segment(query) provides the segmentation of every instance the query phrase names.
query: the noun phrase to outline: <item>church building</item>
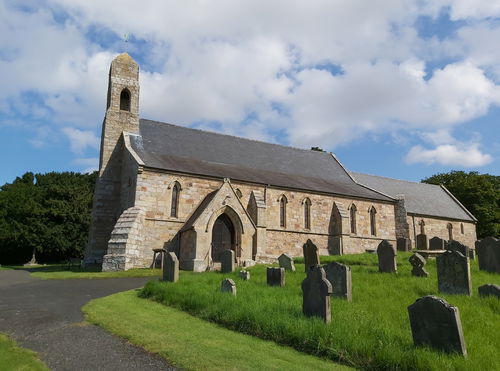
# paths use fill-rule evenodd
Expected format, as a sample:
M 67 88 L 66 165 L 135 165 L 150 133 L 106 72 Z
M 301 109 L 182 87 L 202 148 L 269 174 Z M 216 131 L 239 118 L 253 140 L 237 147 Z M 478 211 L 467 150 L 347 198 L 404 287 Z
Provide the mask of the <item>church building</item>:
M 443 187 L 348 172 L 332 153 L 273 144 L 139 118 L 139 65 L 126 53 L 114 58 L 110 68 L 106 112 L 102 129 L 99 174 L 95 190 L 89 239 L 84 258 L 86 264 L 101 264 L 104 271 L 119 270 L 152 266 L 154 248 L 176 252 L 182 269 L 201 272 L 218 266 L 222 250 L 233 249 L 238 265 L 249 266 L 259 262 L 273 262 L 282 252 L 301 257 L 303 244 L 310 238 L 319 248 L 321 254 L 353 254 L 376 248 L 382 239 L 395 243 L 399 237 L 414 241 L 419 233 L 460 241 L 472 247 L 476 238 L 476 219 Z

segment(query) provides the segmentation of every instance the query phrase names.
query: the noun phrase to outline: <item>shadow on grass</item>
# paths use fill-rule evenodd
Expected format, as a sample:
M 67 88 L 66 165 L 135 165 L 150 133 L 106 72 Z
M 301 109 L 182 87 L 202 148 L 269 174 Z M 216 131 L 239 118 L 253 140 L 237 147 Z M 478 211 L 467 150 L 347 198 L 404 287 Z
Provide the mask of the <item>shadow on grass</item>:
M 101 272 L 100 268 L 95 266 L 93 267 L 79 268 L 81 267 L 69 267 L 68 264 L 49 264 L 47 265 L 14 266 L 2 266 L 5 268 L 15 270 L 23 270 L 31 273 L 40 272 L 48 273 L 49 272 L 88 272 L 90 273 Z

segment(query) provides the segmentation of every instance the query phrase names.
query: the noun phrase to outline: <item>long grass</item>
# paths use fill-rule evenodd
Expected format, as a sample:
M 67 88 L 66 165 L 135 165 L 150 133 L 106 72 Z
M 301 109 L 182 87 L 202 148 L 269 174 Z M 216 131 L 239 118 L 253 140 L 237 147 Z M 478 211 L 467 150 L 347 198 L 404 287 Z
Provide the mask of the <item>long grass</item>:
M 302 315 L 302 296 L 300 285 L 305 276 L 303 264 L 297 264 L 297 273 L 286 272 L 286 287 L 267 287 L 265 267 L 261 265 L 250 268 L 251 281 L 240 280 L 237 273 L 223 274 L 216 272 L 198 274 L 190 272 L 181 272 L 180 281 L 174 284 L 156 281 L 149 282 L 141 292 L 141 296 L 185 311 L 200 318 L 220 324 L 230 329 L 287 345 L 306 353 L 342 362 L 348 365 L 367 369 L 438 370 L 489 370 L 500 369 L 498 354 L 500 347 L 500 301 L 496 298 L 480 298 L 477 294 L 477 287 L 486 283 L 499 283 L 500 276 L 479 271 L 476 262 L 472 262 L 471 266 L 474 295 L 470 297 L 438 294 L 437 287 L 435 260 L 430 259 L 425 268 L 431 273 L 429 278 L 412 277 L 407 253 L 398 253 L 398 274 L 378 273 L 377 255 L 368 254 L 333 257 L 322 257 L 322 263 L 337 261 L 351 266 L 353 283 L 353 302 L 349 303 L 341 299 L 332 298 L 332 323 L 326 326 L 321 320 L 307 318 Z M 459 308 L 468 352 L 466 359 L 458 355 L 450 355 L 413 345 L 407 310 L 407 306 L 423 295 L 438 295 Z M 219 292 L 220 283 L 225 276 L 235 279 L 238 293 L 236 297 Z
M 0 334 L 0 369 L 6 371 L 19 371 L 23 370 L 38 371 L 48 371 L 48 369 L 42 361 L 38 358 L 36 353 L 30 350 L 21 348 L 12 340 L 7 337 L 6 335 Z

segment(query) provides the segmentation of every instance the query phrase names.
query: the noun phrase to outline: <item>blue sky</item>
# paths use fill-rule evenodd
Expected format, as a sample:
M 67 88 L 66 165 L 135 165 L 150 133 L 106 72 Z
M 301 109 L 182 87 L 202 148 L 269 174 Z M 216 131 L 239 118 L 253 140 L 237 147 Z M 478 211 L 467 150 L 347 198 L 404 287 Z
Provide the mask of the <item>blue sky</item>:
M 271 1 L 168 1 L 0 0 L 0 132 L 4 142 L 0 148 L 0 184 L 10 182 L 27 171 L 89 171 L 97 167 L 101 126 L 105 108 L 107 77 L 110 61 L 126 50 L 141 66 L 141 117 L 305 148 L 317 146 L 333 152 L 349 170 L 417 181 L 439 172 L 462 170 L 500 175 L 500 0 L 381 0 L 373 3 L 362 0 Z M 123 41 L 124 33 L 130 34 L 128 44 Z

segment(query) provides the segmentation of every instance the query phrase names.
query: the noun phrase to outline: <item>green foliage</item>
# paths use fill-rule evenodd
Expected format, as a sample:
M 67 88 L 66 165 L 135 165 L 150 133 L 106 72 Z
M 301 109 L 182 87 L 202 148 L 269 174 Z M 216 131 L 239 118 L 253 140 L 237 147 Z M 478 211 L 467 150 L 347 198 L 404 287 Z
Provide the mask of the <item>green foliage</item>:
M 6 336 L 0 333 L 0 361 L 1 369 L 6 371 L 13 370 L 19 371 L 20 370 L 37 370 L 44 371 L 49 369 L 38 359 L 36 353 L 26 349 L 21 348 L 13 341 Z
M 500 237 L 500 176 L 495 176 L 487 174 L 480 174 L 477 172 L 452 171 L 448 173 L 440 173 L 423 180 L 421 182 L 438 185 L 442 184 L 478 219 L 477 232 L 479 238 L 490 236 Z
M 500 369 L 500 365 L 495 361 L 500 344 L 500 301 L 495 298 L 481 298 L 476 294 L 478 286 L 496 281 L 496 275 L 478 270 L 476 262 L 472 262 L 473 297 L 438 294 L 435 260 L 429 260 L 426 269 L 431 273 L 429 278 L 412 277 L 408 261 L 409 253 L 398 253 L 398 274 L 378 273 L 377 255 L 370 254 L 330 257 L 322 257 L 322 263 L 336 261 L 348 264 L 352 267 L 353 291 L 353 302 L 349 303 L 339 298 L 332 298 L 332 323 L 326 326 L 321 320 L 307 318 L 302 315 L 302 295 L 300 285 L 305 276 L 303 264 L 297 264 L 297 273 L 286 272 L 286 287 L 269 287 L 266 283 L 265 266 L 260 265 L 250 268 L 251 280 L 246 282 L 238 278 L 237 272 L 226 274 L 215 272 L 202 273 L 181 272 L 180 280 L 176 284 L 156 281 L 149 282 L 141 292 L 141 296 L 187 312 L 195 316 L 221 325 L 227 328 L 293 347 L 299 351 L 341 362 L 361 369 L 440 370 L 467 370 Z M 468 352 L 466 359 L 456 355 L 450 355 L 413 345 L 407 309 L 416 299 L 426 295 L 438 295 L 459 308 Z M 227 277 L 234 279 L 237 287 L 237 297 L 220 293 L 220 282 Z
M 38 262 L 51 262 L 60 261 L 68 258 L 81 256 L 87 239 L 94 186 L 98 173 L 84 174 L 68 172 L 59 173 L 53 172 L 45 174 L 34 174 L 28 172 L 10 184 L 6 184 L 0 187 L 0 264 L 17 264 L 24 263 L 30 259 L 35 250 Z

